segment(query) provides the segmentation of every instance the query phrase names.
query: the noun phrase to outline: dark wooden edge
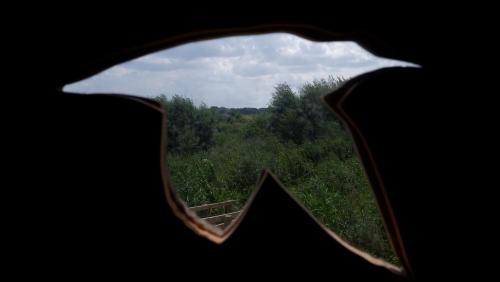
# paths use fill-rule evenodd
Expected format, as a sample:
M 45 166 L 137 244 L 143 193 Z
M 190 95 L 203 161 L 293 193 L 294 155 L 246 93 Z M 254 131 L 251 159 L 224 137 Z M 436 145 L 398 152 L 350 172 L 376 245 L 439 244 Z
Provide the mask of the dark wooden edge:
M 313 41 L 323 37 L 325 41 L 341 40 L 352 40 L 365 47 L 364 40 L 370 40 L 367 34 L 343 34 L 329 32 L 315 27 L 303 25 L 266 25 L 246 28 L 215 30 L 209 30 L 188 33 L 128 49 L 98 61 L 90 62 L 82 68 L 88 73 L 95 74 L 115 64 L 160 50 L 195 41 L 204 40 L 229 36 L 260 34 L 275 32 L 282 32 L 291 33 Z M 353 138 L 381 212 L 392 244 L 403 266 L 405 272 L 411 276 L 411 269 L 393 212 L 381 179 L 367 143 L 362 134 L 342 108 L 342 103 L 355 85 L 371 74 L 369 73 L 349 80 L 343 87 L 325 97 L 325 101 L 347 126 Z M 244 218 L 248 207 L 261 188 L 261 184 L 266 177 L 273 177 L 269 172 L 263 171 L 257 187 L 238 217 L 223 231 L 202 220 L 184 204 L 177 195 L 170 179 L 169 171 L 166 165 L 166 156 L 165 147 L 167 135 L 166 119 L 163 119 L 161 134 L 161 153 L 162 157 L 160 162 L 161 172 L 166 198 L 174 214 L 189 228 L 199 235 L 206 238 L 215 243 L 220 244 L 226 240 Z M 394 271 L 396 267 L 355 248 L 318 222 L 335 240 L 358 255 L 362 256 L 372 263 L 387 267 Z M 128 97 L 162 112 L 164 116 L 168 116 L 163 109 L 154 101 L 129 95 Z M 306 213 L 310 212 L 297 202 Z M 281 183 L 280 187 L 288 193 Z M 315 36 L 306 36 L 313 33 Z
M 271 177 L 278 183 L 280 188 L 317 224 L 334 240 L 354 254 L 363 258 L 370 263 L 387 269 L 399 275 L 406 275 L 411 273 L 411 269 L 405 254 L 403 244 L 386 194 L 380 179 L 376 171 L 376 167 L 369 153 L 369 149 L 357 128 L 341 108 L 341 102 L 347 97 L 351 90 L 357 83 L 370 74 L 370 73 L 351 79 L 341 88 L 325 97 L 325 101 L 347 126 L 353 137 L 359 154 L 370 182 L 383 217 L 385 226 L 397 255 L 403 265 L 403 270 L 381 259 L 373 257 L 372 255 L 353 246 L 317 220 L 304 205 L 294 198 L 276 176 L 266 169 L 262 170 L 255 189 L 235 219 L 223 230 L 198 217 L 177 194 L 174 186 L 171 181 L 169 170 L 167 166 L 166 144 L 167 140 L 167 114 L 157 102 L 146 98 L 117 94 L 89 94 L 93 95 L 107 95 L 135 101 L 162 113 L 165 118 L 162 119 L 162 127 L 160 136 L 161 142 L 160 173 L 167 202 L 175 216 L 196 234 L 216 244 L 221 244 L 228 239 L 244 219 L 256 196 L 262 188 L 266 178 Z
M 356 124 L 344 110 L 342 105 L 356 86 L 366 79 L 395 68 L 385 68 L 363 74 L 348 81 L 341 87 L 335 91 L 323 97 L 326 103 L 345 125 L 353 138 L 358 156 L 362 163 L 365 172 L 368 179 L 383 219 L 384 225 L 389 237 L 390 241 L 395 252 L 402 265 L 405 272 L 410 278 L 414 277 L 411 265 L 405 249 L 404 243 L 401 236 L 397 221 L 394 214 L 384 183 L 372 154 L 368 143 Z

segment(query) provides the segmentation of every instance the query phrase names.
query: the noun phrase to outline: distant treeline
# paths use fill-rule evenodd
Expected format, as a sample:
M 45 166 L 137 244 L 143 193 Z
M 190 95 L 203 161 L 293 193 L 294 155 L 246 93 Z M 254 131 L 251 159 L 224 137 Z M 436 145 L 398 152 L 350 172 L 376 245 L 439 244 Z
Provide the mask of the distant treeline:
M 220 114 L 226 115 L 230 115 L 235 113 L 243 115 L 254 115 L 259 113 L 263 113 L 268 111 L 268 108 L 253 108 L 249 107 L 239 108 L 230 108 L 213 106 L 210 109 Z

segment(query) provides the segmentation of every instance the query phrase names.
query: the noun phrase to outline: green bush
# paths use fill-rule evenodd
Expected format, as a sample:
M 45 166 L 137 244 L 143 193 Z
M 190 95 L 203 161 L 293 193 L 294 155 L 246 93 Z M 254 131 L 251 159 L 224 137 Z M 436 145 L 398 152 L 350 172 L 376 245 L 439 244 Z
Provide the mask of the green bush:
M 240 209 L 244 204 L 255 187 L 262 169 L 266 168 L 273 172 L 289 190 L 319 221 L 356 246 L 393 263 L 398 263 L 388 241 L 379 212 L 360 163 L 356 156 L 352 140 L 334 115 L 318 97 L 338 87 L 344 81 L 331 78 L 307 83 L 295 94 L 286 83 L 277 86 L 268 110 L 245 109 L 249 114 L 241 114 L 241 110 L 234 112 L 226 108 L 211 111 L 203 106 L 197 107 L 188 99 L 176 96 L 169 100 L 164 97 L 159 97 L 168 113 L 169 144 L 168 165 L 173 183 L 179 195 L 191 206 L 237 199 Z

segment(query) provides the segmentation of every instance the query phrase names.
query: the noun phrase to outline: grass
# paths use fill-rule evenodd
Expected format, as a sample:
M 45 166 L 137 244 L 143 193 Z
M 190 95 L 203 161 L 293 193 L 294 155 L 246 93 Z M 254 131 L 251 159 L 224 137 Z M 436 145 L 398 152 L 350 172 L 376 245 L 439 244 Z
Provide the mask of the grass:
M 301 144 L 290 142 L 283 142 L 266 129 L 266 117 L 264 113 L 240 118 L 236 120 L 220 122 L 214 134 L 214 143 L 209 149 L 188 154 L 168 154 L 168 163 L 173 183 L 179 193 L 189 206 L 232 200 L 238 200 L 239 209 L 244 205 L 256 185 L 257 179 L 263 168 L 268 168 L 276 175 L 296 199 L 304 204 L 319 221 L 354 245 L 394 264 L 399 264 L 388 241 L 378 209 L 359 161 L 355 154 L 350 136 L 336 123 L 331 123 L 330 134 L 314 141 Z

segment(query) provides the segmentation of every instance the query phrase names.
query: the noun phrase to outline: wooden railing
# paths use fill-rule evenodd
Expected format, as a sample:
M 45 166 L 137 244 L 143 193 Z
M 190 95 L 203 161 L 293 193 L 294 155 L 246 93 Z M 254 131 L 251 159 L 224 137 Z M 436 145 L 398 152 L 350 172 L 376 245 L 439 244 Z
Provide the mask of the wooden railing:
M 230 200 L 228 201 L 208 204 L 192 207 L 189 208 L 196 213 L 199 217 L 216 226 L 222 229 L 224 229 L 239 215 L 240 211 L 233 211 L 235 206 L 236 202 L 235 200 Z M 221 214 L 213 215 L 214 210 L 217 211 L 223 210 Z

